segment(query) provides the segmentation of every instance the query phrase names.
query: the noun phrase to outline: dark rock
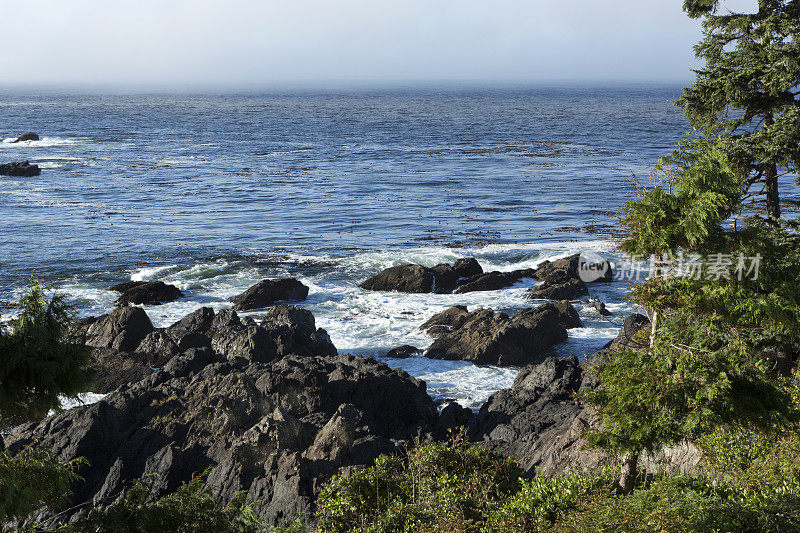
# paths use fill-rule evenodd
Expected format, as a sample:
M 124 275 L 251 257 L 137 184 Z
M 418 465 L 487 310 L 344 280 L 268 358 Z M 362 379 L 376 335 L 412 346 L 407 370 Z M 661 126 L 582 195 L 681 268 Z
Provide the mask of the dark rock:
M 116 306 L 139 305 L 158 305 L 173 301 L 183 296 L 183 294 L 176 286 L 159 281 L 131 281 L 112 286 L 109 290 L 120 292 L 122 293 L 116 302 Z
M 125 306 L 112 311 L 107 315 L 101 316 L 90 324 L 86 331 L 85 338 L 86 345 L 101 348 L 111 348 L 121 351 L 134 351 L 145 337 L 154 330 L 153 326 L 144 310 L 138 307 Z
M 359 285 L 363 289 L 375 291 L 393 291 L 409 293 L 433 293 L 435 276 L 433 270 L 421 265 L 409 264 L 391 267 L 370 278 Z
M 414 356 L 419 354 L 423 351 L 413 346 L 409 345 L 402 345 L 391 350 L 387 352 L 386 357 L 395 358 L 406 358 Z
M 525 367 L 519 374 L 511 388 L 498 391 L 481 408 L 476 417 L 475 438 L 491 450 L 517 459 L 521 467 L 531 474 L 538 468 L 542 474 L 549 476 L 564 472 L 571 466 L 577 470 L 601 464 L 606 458 L 604 454 L 583 449 L 582 441 L 584 429 L 595 423 L 595 417 L 580 407 L 574 398 L 582 383 L 581 368 L 576 356 L 564 357 L 549 357 L 538 363 Z
M 187 315 L 177 322 L 168 327 L 165 331 L 179 347 L 181 349 L 211 347 L 210 331 L 215 317 L 213 309 L 209 307 L 203 307 Z
M 492 271 L 492 272 L 474 275 L 466 280 L 457 288 L 456 293 L 462 293 L 478 291 L 488 291 L 497 290 L 511 286 L 520 281 L 521 279 L 534 277 L 535 269 L 524 269 L 507 272 Z
M 607 309 L 604 303 L 602 302 L 596 301 L 598 302 L 594 302 L 593 306 L 598 313 L 599 314 L 604 317 L 613 316 L 613 313 Z
M 300 301 L 305 300 L 310 289 L 295 278 L 281 279 L 263 280 L 232 299 L 234 309 L 242 311 L 264 308 L 272 305 L 278 301 Z
M 247 325 L 240 321 L 234 310 L 222 311 L 214 317 L 211 327 L 211 343 L 214 351 L 230 359 L 240 357 L 252 362 L 268 362 L 288 355 L 319 356 L 330 356 L 336 354 L 336 350 L 325 330 L 316 328 L 314 318 L 309 311 L 290 306 L 274 306 L 259 325 Z
M 524 297 L 530 299 L 572 300 L 575 300 L 581 297 L 589 295 L 588 288 L 580 279 L 574 278 L 562 283 L 557 283 L 553 284 L 546 281 L 537 286 L 527 290 Z
M 434 439 L 441 441 L 449 439 L 452 435 L 460 431 L 464 431 L 468 436 L 474 431 L 475 419 L 475 414 L 469 409 L 463 407 L 453 400 L 445 406 L 440 413 L 435 425 L 434 434 Z
M 269 363 L 245 363 L 223 360 L 208 350 L 191 350 L 187 354 L 174 357 L 165 368 L 132 385 L 122 387 L 99 402 L 58 413 L 40 422 L 15 427 L 2 436 L 9 450 L 16 454 L 23 446 L 35 442 L 52 450 L 60 462 L 84 457 L 87 462 L 75 465 L 79 478 L 73 483 L 66 513 L 43 508 L 32 517 L 46 530 L 86 514 L 87 509 L 76 504 L 92 500 L 99 509 L 109 505 L 120 492 L 145 475 L 153 485 L 153 499 L 162 496 L 210 468 L 207 484 L 224 505 L 242 491 L 256 514 L 268 524 L 289 523 L 298 518 L 310 523 L 315 495 L 324 481 L 355 466 L 371 464 L 380 453 L 397 453 L 418 439 L 430 439 L 438 417 L 424 383 L 374 360 L 344 355 L 307 357 L 291 355 Z
M 140 381 L 153 372 L 149 366 L 127 352 L 122 352 L 108 348 L 95 348 L 92 355 L 96 376 L 96 382 L 93 388 L 93 392 L 104 394 L 111 392 L 119 387 Z
M 152 367 L 161 367 L 174 356 L 189 348 L 181 349 L 167 333 L 162 329 L 156 329 L 147 335 L 139 344 L 135 351 L 141 361 Z
M 536 270 L 535 278 L 539 280 L 551 284 L 561 284 L 566 282 L 571 279 L 579 279 L 587 282 L 591 281 L 596 282 L 609 282 L 613 280 L 613 274 L 611 266 L 608 262 L 604 260 L 598 266 L 601 273 L 589 275 L 586 271 L 587 267 L 590 263 L 585 262 L 586 259 L 591 259 L 591 257 L 582 257 L 579 253 L 574 255 L 552 261 L 543 261 Z M 581 268 L 583 268 L 585 273 L 581 278 Z
M 17 143 L 27 141 L 36 141 L 40 140 L 40 139 L 39 135 L 33 132 L 29 132 L 23 134 L 16 139 L 17 140 L 12 141 L 12 143 Z
M 450 264 L 438 264 L 430 269 L 434 276 L 434 283 L 433 292 L 442 294 L 451 293 L 457 287 L 460 276 Z
M 40 175 L 41 171 L 38 165 L 32 165 L 27 161 L 22 162 L 13 162 L 5 164 L 0 164 L 0 175 L 19 177 L 31 177 Z
M 377 291 L 416 293 L 437 293 L 444 294 L 451 293 L 467 278 L 481 274 L 483 270 L 475 258 L 464 258 L 457 260 L 453 265 L 442 263 L 431 268 L 415 264 L 408 264 L 391 267 L 370 278 L 359 285 L 362 289 Z
M 583 327 L 583 324 L 578 313 L 569 301 L 565 300 L 555 301 L 551 303 L 557 310 L 559 313 L 559 317 L 563 326 L 567 329 L 578 328 Z
M 463 258 L 458 260 L 453 264 L 453 268 L 461 279 L 479 275 L 483 273 L 483 270 L 481 266 L 475 258 Z
M 451 307 L 444 311 L 436 314 L 421 325 L 420 329 L 432 337 L 436 338 L 451 332 L 459 328 L 469 319 L 470 315 L 466 306 L 459 305 Z
M 438 336 L 424 354 L 428 357 L 440 359 L 471 361 L 476 364 L 489 364 L 501 366 L 512 366 L 528 364 L 537 360 L 544 351 L 567 338 L 566 330 L 561 322 L 562 318 L 560 313 L 553 305 L 546 305 L 535 308 L 521 310 L 512 317 L 486 309 L 478 309 L 463 315 L 460 308 L 452 308 L 446 311 L 448 323 L 461 324 L 449 332 Z M 432 323 L 441 322 L 442 318 L 434 318 Z

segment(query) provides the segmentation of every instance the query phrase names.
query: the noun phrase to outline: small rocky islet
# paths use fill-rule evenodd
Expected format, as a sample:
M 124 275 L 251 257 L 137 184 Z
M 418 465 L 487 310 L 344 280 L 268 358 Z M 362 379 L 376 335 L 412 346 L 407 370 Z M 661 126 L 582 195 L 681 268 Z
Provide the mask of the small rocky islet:
M 152 480 L 155 497 L 166 495 L 201 472 L 208 471 L 207 485 L 224 504 L 243 491 L 259 518 L 274 524 L 311 520 L 318 488 L 333 476 L 373 462 L 380 454 L 399 453 L 417 441 L 428 442 L 448 438 L 451 431 L 463 427 L 470 439 L 487 448 L 516 458 L 529 474 L 555 475 L 570 469 L 584 470 L 611 461 L 604 453 L 584 448 L 583 430 L 599 423 L 593 413 L 573 400 L 580 386 L 593 386 L 591 374 L 584 372 L 613 345 L 624 343 L 649 322 L 642 314 L 626 318 L 619 337 L 581 363 L 576 357 L 549 357 L 547 349 L 566 338 L 566 329 L 583 326 L 569 300 L 552 301 L 508 315 L 490 310 L 456 306 L 433 316 L 420 326 L 434 340 L 424 353 L 412 346 L 397 347 L 389 357 L 419 356 L 523 367 L 511 388 L 496 392 L 476 413 L 447 400 L 439 406 L 427 393 L 426 383 L 373 358 L 338 353 L 326 331 L 317 327 L 312 312 L 281 302 L 305 300 L 309 289 L 296 279 L 264 280 L 233 299 L 233 309 L 199 308 L 166 328 L 155 328 L 144 309 L 131 304 L 157 305 L 183 296 L 179 288 L 160 282 L 128 282 L 110 287 L 121 294 L 117 307 L 104 316 L 83 319 L 76 324 L 73 341 L 92 347 L 98 375 L 96 391 L 107 395 L 98 402 L 57 413 L 43 420 L 16 426 L 3 435 L 4 446 L 14 453 L 34 441 L 51 449 L 60 461 L 86 458 L 77 468 L 70 509 L 59 514 L 44 508 L 33 517 L 45 528 L 76 520 L 95 508 L 106 507 L 135 480 L 145 476 Z M 388 269 L 361 285 L 367 290 L 458 291 L 461 286 L 487 287 L 528 276 L 553 285 L 577 279 L 576 257 L 568 257 L 522 273 L 484 273 L 474 258 L 431 268 L 411 264 Z M 699 460 L 695 452 L 650 458 L 679 471 Z M 263 316 L 239 316 L 237 310 L 265 309 Z

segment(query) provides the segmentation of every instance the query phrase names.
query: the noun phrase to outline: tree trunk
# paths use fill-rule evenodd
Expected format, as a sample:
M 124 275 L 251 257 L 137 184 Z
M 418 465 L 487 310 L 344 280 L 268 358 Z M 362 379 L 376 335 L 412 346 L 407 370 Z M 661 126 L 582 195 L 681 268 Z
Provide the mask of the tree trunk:
M 781 212 L 778 187 L 778 176 L 777 165 L 774 163 L 769 163 L 764 168 L 764 174 L 766 198 L 766 206 L 767 214 L 773 223 L 777 222 L 781 216 Z M 766 129 L 772 126 L 774 122 L 773 113 L 767 113 L 764 118 L 764 128 Z
M 623 456 L 621 464 L 621 473 L 619 481 L 619 489 L 622 494 L 628 494 L 633 490 L 638 474 L 638 469 L 639 451 L 634 452 L 628 452 Z
M 764 174 L 765 178 L 766 202 L 767 215 L 775 222 L 781 218 L 781 209 L 779 199 L 777 172 L 777 168 L 775 164 L 772 164 L 766 167 Z

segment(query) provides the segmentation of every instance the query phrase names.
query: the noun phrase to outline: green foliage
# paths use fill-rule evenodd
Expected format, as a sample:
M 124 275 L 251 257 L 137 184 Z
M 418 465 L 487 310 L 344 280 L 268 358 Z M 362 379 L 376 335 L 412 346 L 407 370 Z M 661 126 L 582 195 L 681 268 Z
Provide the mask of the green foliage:
M 597 473 L 587 474 L 569 474 L 559 477 L 550 478 L 538 477 L 523 482 L 520 490 L 491 512 L 484 528 L 485 531 L 548 531 L 560 520 L 569 515 L 578 504 L 599 494 L 612 495 L 615 480 L 619 472 L 611 470 L 604 470 Z
M 766 195 L 768 214 L 775 218 L 780 218 L 777 178 L 783 174 L 796 174 L 800 163 L 800 5 L 799 0 L 759 0 L 757 13 L 714 13 L 726 4 L 717 0 L 685 0 L 684 8 L 691 17 L 703 17 L 704 38 L 695 48 L 696 56 L 704 62 L 693 85 L 685 89 L 679 104 L 695 128 L 708 137 L 715 137 L 721 150 L 727 154 L 732 167 L 745 179 L 748 186 L 765 184 L 765 192 L 754 189 L 758 195 Z
M 357 469 L 348 476 L 335 478 L 321 490 L 317 503 L 317 525 L 320 531 L 342 532 L 351 531 L 391 532 L 398 531 L 478 531 L 485 522 L 489 513 L 506 498 L 518 492 L 521 486 L 521 471 L 513 462 L 475 446 L 467 445 L 463 437 L 447 443 L 418 446 L 410 450 L 406 461 L 390 456 L 381 456 L 372 467 Z
M 60 407 L 59 394 L 74 397 L 86 390 L 92 381 L 92 373 L 89 368 L 90 351 L 87 347 L 71 342 L 68 337 L 72 319 L 69 306 L 65 303 L 63 295 L 55 294 L 47 301 L 44 287 L 31 275 L 30 282 L 30 291 L 18 304 L 20 315 L 7 327 L 0 328 L 0 418 L 7 420 L 41 417 L 51 409 Z
M 597 408 L 606 423 L 602 429 L 589 433 L 589 443 L 610 449 L 624 451 L 654 450 L 661 446 L 675 443 L 685 438 L 695 438 L 722 425 L 738 427 L 758 427 L 767 432 L 796 421 L 800 412 L 792 402 L 788 381 L 774 375 L 763 356 L 748 351 L 746 344 L 724 327 L 715 327 L 714 322 L 698 323 L 697 318 L 677 313 L 663 319 L 653 350 L 623 350 L 597 365 L 594 370 L 598 374 L 600 387 L 582 392 L 586 401 Z
M 26 517 L 33 511 L 43 506 L 54 507 L 62 502 L 69 489 L 69 484 L 78 478 L 72 470 L 80 461 L 63 464 L 59 463 L 48 450 L 31 447 L 27 447 L 13 457 L 7 449 L 0 453 L 0 522 Z
M 551 531 L 588 532 L 689 532 L 706 531 L 749 532 L 796 531 L 800 529 L 800 498 L 797 493 L 789 494 L 773 494 L 763 497 L 755 494 L 729 489 L 703 477 L 671 476 L 655 476 L 645 485 L 625 496 L 618 495 L 611 491 L 601 491 L 581 501 L 553 527 Z
M 144 481 L 138 481 L 105 510 L 92 510 L 88 517 L 60 529 L 67 533 L 159 533 L 164 532 L 187 533 L 247 533 L 267 530 L 258 520 L 249 506 L 245 504 L 245 493 L 240 493 L 228 506 L 222 506 L 214 497 L 202 477 L 196 477 L 175 492 L 156 500 L 152 499 L 152 487 Z

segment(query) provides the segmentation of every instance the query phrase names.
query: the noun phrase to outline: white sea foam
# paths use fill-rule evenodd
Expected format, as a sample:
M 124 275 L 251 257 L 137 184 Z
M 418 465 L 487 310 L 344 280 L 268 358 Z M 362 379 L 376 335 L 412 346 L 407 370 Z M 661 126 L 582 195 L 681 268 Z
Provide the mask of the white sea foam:
M 90 392 L 79 394 L 77 398 L 69 398 L 65 396 L 60 396 L 61 409 L 66 410 L 79 406 L 87 405 L 95 403 L 101 400 L 105 397 L 105 394 L 101 394 Z M 47 415 L 52 415 L 57 411 L 51 410 Z
M 364 291 L 356 286 L 359 282 L 389 266 L 410 262 L 430 265 L 475 256 L 486 270 L 511 270 L 534 267 L 546 259 L 554 259 L 589 249 L 605 253 L 613 249 L 614 243 L 607 240 L 596 241 L 529 244 L 496 244 L 478 248 L 421 247 L 381 251 L 366 251 L 343 257 L 330 254 L 282 254 L 272 261 L 261 264 L 240 258 L 224 258 L 184 265 L 175 264 L 140 267 L 128 273 L 131 280 L 161 280 L 179 287 L 186 295 L 177 301 L 157 306 L 143 306 L 156 327 L 168 326 L 199 307 L 208 306 L 218 310 L 230 307 L 230 299 L 262 279 L 292 275 L 310 287 L 308 299 L 298 304 L 314 313 L 318 326 L 326 329 L 340 352 L 374 356 L 427 382 L 429 393 L 436 398 L 452 398 L 469 407 L 478 408 L 494 391 L 511 386 L 519 368 L 479 367 L 467 362 L 432 360 L 421 356 L 404 359 L 391 359 L 384 356 L 390 349 L 407 343 L 424 350 L 433 340 L 418 329 L 427 318 L 454 305 L 465 305 L 471 310 L 480 306 L 510 313 L 543 303 L 522 298 L 526 289 L 539 283 L 526 278 L 511 287 L 500 290 L 459 294 L 411 294 Z M 575 303 L 585 327 L 569 330 L 568 341 L 556 347 L 552 353 L 583 357 L 597 350 L 617 334 L 621 317 L 635 310 L 624 300 L 624 285 L 615 282 L 590 284 L 591 297 L 604 301 L 614 316 L 605 319 L 588 303 Z M 107 313 L 117 295 L 102 288 L 85 287 L 76 282 L 62 288 L 80 300 L 82 307 Z M 303 265 L 323 265 L 305 269 Z M 263 311 L 242 314 L 261 315 Z
M 50 137 L 41 137 L 41 139 L 37 141 L 24 141 L 17 143 L 13 142 L 18 137 L 4 138 L 1 144 L 0 142 L 0 147 L 5 148 L 42 148 L 66 145 L 73 145 L 78 143 L 81 141 L 76 138 Z

